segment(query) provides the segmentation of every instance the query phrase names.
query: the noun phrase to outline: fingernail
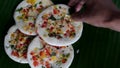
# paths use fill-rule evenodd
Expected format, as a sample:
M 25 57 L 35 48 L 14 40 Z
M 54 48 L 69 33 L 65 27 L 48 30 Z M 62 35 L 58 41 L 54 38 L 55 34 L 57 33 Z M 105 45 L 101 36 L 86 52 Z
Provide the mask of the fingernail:
M 76 7 L 76 12 L 79 12 L 81 8 L 81 7 L 77 8 Z
M 82 6 L 83 5 L 80 5 L 76 7 L 76 12 L 79 12 L 81 10 Z

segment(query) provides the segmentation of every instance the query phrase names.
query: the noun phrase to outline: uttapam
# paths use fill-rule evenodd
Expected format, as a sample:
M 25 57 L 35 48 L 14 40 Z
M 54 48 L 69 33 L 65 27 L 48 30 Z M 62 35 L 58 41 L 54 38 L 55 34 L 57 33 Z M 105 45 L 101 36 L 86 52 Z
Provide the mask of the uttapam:
M 32 68 L 68 68 L 71 64 L 73 60 L 74 56 L 74 50 L 72 46 L 71 45 L 69 46 L 52 46 L 43 41 L 44 40 L 39 39 L 39 37 L 36 37 L 31 43 L 28 49 L 28 53 L 27 53 L 29 64 L 31 67 Z
M 17 7 L 14 13 L 14 18 L 17 25 L 20 31 L 28 35 L 36 35 L 35 21 L 39 13 L 45 9 L 47 7 L 53 4 L 50 0 L 23 0 Z
M 6 36 L 5 35 L 4 45 L 5 51 L 10 58 L 15 61 L 19 63 L 28 63 L 27 58 L 27 50 L 30 43 L 34 37 L 33 36 L 29 36 L 24 34 L 20 32 L 20 29 L 19 31 L 16 25 L 15 25 L 11 27 L 8 32 Z
M 51 45 L 57 45 L 59 46 L 70 45 L 76 42 L 81 36 L 83 28 L 83 23 L 81 22 L 77 22 L 73 20 L 72 19 L 70 15 L 68 9 L 69 11 L 69 7 L 67 5 L 61 4 L 57 4 L 59 5 L 54 5 L 50 7 L 49 7 L 40 14 L 39 15 L 36 21 L 37 32 L 39 36 L 43 38 L 44 41 Z

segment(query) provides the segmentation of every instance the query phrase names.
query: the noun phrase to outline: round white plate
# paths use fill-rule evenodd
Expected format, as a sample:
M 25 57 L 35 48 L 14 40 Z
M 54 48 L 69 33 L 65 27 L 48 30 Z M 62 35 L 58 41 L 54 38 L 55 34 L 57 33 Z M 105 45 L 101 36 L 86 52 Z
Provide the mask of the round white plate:
M 27 52 L 28 62 L 29 62 L 29 64 L 31 66 L 31 68 L 44 68 L 45 67 L 45 68 L 48 68 L 41 64 L 40 63 L 38 60 L 40 60 L 40 57 L 43 57 L 38 53 L 42 51 L 45 51 L 45 49 L 46 47 L 45 46 L 51 47 L 49 47 L 54 49 L 56 47 L 49 45 L 42 40 L 40 40 L 40 38 L 39 37 L 37 37 L 32 41 L 28 49 L 28 53 Z M 67 46 L 65 48 L 62 48 L 55 51 L 60 51 L 60 54 L 62 52 L 66 53 L 66 54 L 69 53 L 70 55 L 66 62 L 59 65 L 59 64 L 57 65 L 57 62 L 50 61 L 51 66 L 52 65 L 52 68 L 60 68 L 61 66 L 62 68 L 69 68 L 69 66 L 71 65 L 72 62 L 74 57 L 74 50 L 71 44 L 70 46 Z M 36 61 L 35 62 L 33 61 L 33 56 L 36 56 L 34 57 L 34 60 L 36 60 L 35 57 L 39 57 L 39 58 L 37 58 L 37 62 L 39 63 L 37 64 Z M 48 58 L 46 58 L 46 56 L 44 56 L 44 58 L 46 58 L 46 59 L 43 60 L 43 61 L 48 61 L 49 63 Z M 60 55 L 59 54 L 55 54 L 60 57 Z M 34 62 L 36 66 L 34 66 Z M 43 41 L 42 43 L 41 41 Z M 44 67 L 41 66 L 44 66 Z M 34 55 L 32 56 L 32 55 Z M 44 44 L 44 45 L 43 44 Z M 51 54 L 50 54 L 51 55 Z M 58 58 L 57 59 L 58 59 Z
M 30 17 L 30 16 L 34 16 L 36 18 L 38 14 L 44 9 L 47 7 L 53 4 L 50 0 L 23 0 L 17 7 L 14 13 L 14 19 L 15 19 L 15 21 L 20 31 L 28 35 L 36 35 L 36 29 L 34 25 L 35 25 L 35 19 L 33 19 L 33 17 Z M 27 20 L 23 21 L 23 19 L 21 19 L 22 16 L 22 13 L 17 10 L 21 10 L 21 7 L 22 9 L 25 9 L 27 6 L 31 6 L 32 4 L 28 3 L 28 1 L 32 2 L 32 3 L 35 1 L 35 3 L 34 6 L 36 6 L 36 8 L 35 9 L 38 8 L 40 4 L 39 3 L 42 2 L 43 9 L 38 12 L 37 11 L 32 11 L 32 9 L 31 9 L 31 13 L 29 9 L 29 13 L 28 12 L 29 16 L 28 17 L 30 18 Z M 32 23 L 32 24 L 29 24 L 29 23 Z M 19 20 L 18 17 L 20 18 Z M 27 11 L 27 10 L 24 10 Z M 37 4 L 35 5 L 35 4 Z M 32 8 L 33 8 L 33 7 Z
M 39 36 L 43 38 L 44 41 L 51 45 L 64 46 L 70 45 L 76 42 L 77 41 L 78 41 L 82 34 L 83 27 L 83 23 L 82 22 L 78 22 L 74 21 L 72 24 L 75 28 L 75 32 L 76 34 L 73 38 L 67 37 L 68 38 L 64 37 L 62 39 L 58 39 L 54 37 L 49 37 L 48 34 L 49 34 L 46 30 L 46 28 L 41 27 L 43 23 L 42 15 L 43 16 L 45 14 L 53 13 L 53 7 L 57 7 L 56 6 L 58 7 L 59 6 L 66 9 L 66 14 L 67 14 L 70 12 L 68 11 L 69 7 L 63 4 L 57 4 L 59 5 L 54 5 L 50 7 L 49 7 L 42 12 L 41 11 L 41 15 L 40 13 L 36 21 L 37 32 Z M 54 17 L 57 18 L 61 18 L 58 16 L 53 14 Z M 61 8 L 60 11 L 62 11 Z M 65 30 L 67 29 L 66 27 Z

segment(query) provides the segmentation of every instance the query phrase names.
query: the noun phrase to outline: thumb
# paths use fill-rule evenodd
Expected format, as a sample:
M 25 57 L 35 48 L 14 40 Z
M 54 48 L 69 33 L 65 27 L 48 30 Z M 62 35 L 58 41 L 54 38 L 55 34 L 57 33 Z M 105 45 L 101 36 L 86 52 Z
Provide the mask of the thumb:
M 83 13 L 81 12 L 76 12 L 71 15 L 71 16 L 73 20 L 78 21 L 85 21 L 86 17 L 87 17 L 83 11 Z
M 79 12 L 83 6 L 86 2 L 88 0 L 80 0 L 77 4 L 75 8 L 76 12 Z
M 76 6 L 75 5 L 75 10 L 76 12 L 72 14 L 72 18 L 77 21 L 84 21 L 85 17 L 86 17 L 85 12 L 80 11 L 85 3 L 86 3 L 87 0 L 80 0 Z

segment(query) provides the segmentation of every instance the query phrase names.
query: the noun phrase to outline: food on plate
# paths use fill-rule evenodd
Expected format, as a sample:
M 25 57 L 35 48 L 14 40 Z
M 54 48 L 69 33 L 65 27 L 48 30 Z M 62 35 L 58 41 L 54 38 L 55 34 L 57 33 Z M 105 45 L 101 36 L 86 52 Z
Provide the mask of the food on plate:
M 14 18 L 17 25 L 20 31 L 28 35 L 36 35 L 35 21 L 39 13 L 41 13 L 41 11 L 42 11 L 47 7 L 53 4 L 50 0 L 23 0 L 17 7 L 14 13 Z
M 69 46 L 52 46 L 48 44 L 38 37 L 36 37 L 32 42 L 29 47 L 28 49 L 28 53 L 27 54 L 29 63 L 31 67 L 32 68 L 68 68 L 71 64 L 73 60 L 74 56 L 74 51 L 72 46 L 71 45 Z
M 13 26 L 9 29 L 8 33 L 5 37 L 4 45 L 5 49 L 6 52 L 9 57 L 13 60 L 20 63 L 28 63 L 27 58 L 27 50 L 30 43 L 34 37 L 33 36 L 29 36 L 20 32 L 20 29 L 19 31 L 16 25 L 15 25 Z
M 57 4 L 59 5 L 54 5 L 50 7 L 45 10 L 40 14 L 39 15 L 36 22 L 37 32 L 41 38 L 42 37 L 45 41 L 45 42 L 49 43 L 48 44 L 61 46 L 64 45 L 69 45 L 75 43 L 80 37 L 82 33 L 83 26 L 82 22 L 77 22 L 73 20 L 72 19 L 70 15 L 68 9 L 69 11 L 69 7 L 65 5 L 61 4 Z

